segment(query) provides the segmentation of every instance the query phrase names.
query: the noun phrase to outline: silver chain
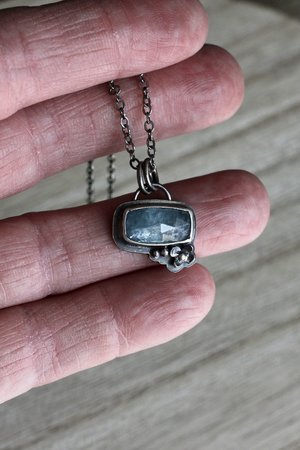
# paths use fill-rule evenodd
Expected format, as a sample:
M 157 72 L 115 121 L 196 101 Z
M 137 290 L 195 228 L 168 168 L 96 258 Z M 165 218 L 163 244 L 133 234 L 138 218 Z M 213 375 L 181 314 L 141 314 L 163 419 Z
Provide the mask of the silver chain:
M 146 166 L 136 156 L 136 148 L 133 141 L 128 117 L 127 116 L 125 111 L 126 105 L 124 100 L 122 97 L 122 92 L 120 87 L 113 79 L 109 83 L 109 93 L 115 97 L 115 106 L 120 115 L 120 123 L 125 143 L 125 148 L 130 157 L 130 165 L 134 170 L 138 170 Z M 147 151 L 151 168 L 150 177 L 153 181 L 158 182 L 158 177 L 155 163 L 156 149 L 156 142 L 154 136 L 155 125 L 151 118 L 152 108 L 152 104 L 150 96 L 149 85 L 143 73 L 139 77 L 139 85 L 143 94 L 143 113 L 146 117 L 144 125 L 144 128 L 147 134 Z M 112 198 L 114 191 L 114 186 L 116 179 L 115 174 L 116 170 L 115 166 L 116 158 L 114 154 L 108 156 L 107 160 L 108 162 L 108 175 L 107 179 L 108 185 L 107 191 L 109 199 Z M 94 182 L 94 168 L 93 161 L 89 161 L 87 169 L 87 185 L 88 203 L 92 203 L 95 201 Z M 146 186 L 143 193 L 150 193 Z M 146 164 L 147 169 L 149 172 L 149 165 Z M 149 176 L 145 178 L 149 181 Z
M 108 170 L 107 184 L 108 182 L 107 191 L 107 196 L 108 200 L 113 198 L 114 190 L 114 185 L 116 180 L 115 171 L 116 173 L 116 168 L 115 164 L 116 160 L 116 155 L 112 154 L 107 157 L 108 165 L 107 172 Z
M 86 175 L 87 175 L 86 179 L 87 185 L 87 203 L 90 204 L 94 203 L 95 199 L 95 188 L 94 190 L 95 174 L 94 161 L 90 160 L 87 164 Z
M 152 108 L 152 104 L 150 96 L 149 85 L 147 80 L 145 79 L 144 74 L 141 74 L 139 78 L 141 88 L 143 92 L 143 112 L 146 118 L 144 128 L 148 135 L 147 142 L 147 147 L 148 155 L 151 161 L 153 166 L 155 166 L 156 146 L 156 142 L 154 136 L 154 131 L 155 127 L 154 123 L 151 118 Z
M 110 94 L 115 96 L 115 105 L 120 114 L 120 123 L 124 138 L 126 151 L 127 151 L 130 157 L 130 166 L 135 170 L 137 170 L 140 163 L 139 159 L 136 156 L 136 149 L 132 137 L 128 118 L 125 111 L 126 105 L 124 100 L 122 97 L 121 87 L 112 80 L 109 84 L 109 90 Z M 144 74 L 139 75 L 139 85 L 143 93 L 143 112 L 146 118 L 144 125 L 144 128 L 148 136 L 147 141 L 147 145 L 148 155 L 153 166 L 155 166 L 154 160 L 156 155 L 156 143 L 154 137 L 154 123 L 151 119 L 152 107 L 148 82 L 145 78 Z

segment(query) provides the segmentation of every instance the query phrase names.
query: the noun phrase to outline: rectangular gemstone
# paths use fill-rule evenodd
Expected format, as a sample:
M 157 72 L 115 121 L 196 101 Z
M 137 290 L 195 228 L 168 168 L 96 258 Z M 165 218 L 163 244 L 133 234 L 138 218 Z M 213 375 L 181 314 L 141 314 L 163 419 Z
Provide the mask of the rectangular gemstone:
M 125 234 L 127 241 L 143 245 L 169 245 L 187 241 L 191 238 L 192 228 L 192 220 L 190 212 L 187 210 L 169 207 L 147 206 L 127 211 L 125 218 Z

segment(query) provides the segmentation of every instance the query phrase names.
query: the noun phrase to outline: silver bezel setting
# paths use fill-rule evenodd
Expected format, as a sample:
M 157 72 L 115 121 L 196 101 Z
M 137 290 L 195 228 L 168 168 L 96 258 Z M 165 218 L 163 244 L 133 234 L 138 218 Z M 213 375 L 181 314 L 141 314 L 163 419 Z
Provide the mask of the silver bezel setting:
M 196 231 L 196 218 L 193 209 L 184 203 L 167 200 L 142 200 L 138 201 L 134 201 L 125 203 L 119 206 L 114 213 L 113 222 L 113 238 L 116 244 L 120 249 L 134 253 L 150 254 L 151 250 L 155 248 L 163 248 L 171 246 L 174 247 L 179 245 L 183 245 L 193 243 Z M 134 210 L 141 209 L 150 207 L 153 208 L 161 208 L 176 209 L 182 211 L 188 212 L 190 217 L 191 227 L 189 238 L 183 241 L 167 242 L 160 244 L 144 244 L 133 241 L 126 235 L 126 220 L 128 213 Z

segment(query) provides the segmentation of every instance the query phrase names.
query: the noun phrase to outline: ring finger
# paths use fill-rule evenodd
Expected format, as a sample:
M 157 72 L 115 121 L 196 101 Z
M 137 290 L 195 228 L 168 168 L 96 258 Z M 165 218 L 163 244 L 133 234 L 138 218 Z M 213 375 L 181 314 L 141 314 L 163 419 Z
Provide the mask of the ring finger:
M 111 220 L 115 207 L 126 199 L 115 199 L 90 206 L 64 210 L 31 214 L 6 220 L 0 222 L 0 308 L 39 299 L 48 295 L 66 292 L 94 282 L 144 268 L 152 264 L 146 256 L 120 251 L 113 242 L 111 234 Z M 261 184 L 253 175 L 239 171 L 227 171 L 173 184 L 170 188 L 174 198 L 191 205 L 195 211 L 197 218 L 197 229 L 196 250 L 199 257 L 226 251 L 245 245 L 255 239 L 261 232 L 267 223 L 269 212 L 269 201 L 265 190 Z

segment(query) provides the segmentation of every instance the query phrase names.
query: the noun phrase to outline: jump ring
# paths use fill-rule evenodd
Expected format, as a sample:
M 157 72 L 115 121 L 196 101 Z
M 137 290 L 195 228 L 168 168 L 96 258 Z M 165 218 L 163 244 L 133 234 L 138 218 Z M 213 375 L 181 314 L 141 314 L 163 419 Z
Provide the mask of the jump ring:
M 138 185 L 141 191 L 145 194 L 149 194 L 155 190 L 154 184 L 159 184 L 159 180 L 158 173 L 156 167 L 153 163 L 150 158 L 146 158 L 144 161 L 139 163 L 137 174 L 137 179 Z

